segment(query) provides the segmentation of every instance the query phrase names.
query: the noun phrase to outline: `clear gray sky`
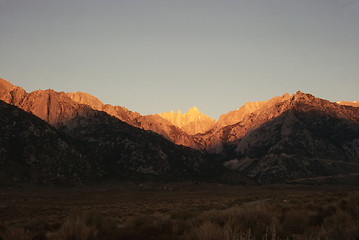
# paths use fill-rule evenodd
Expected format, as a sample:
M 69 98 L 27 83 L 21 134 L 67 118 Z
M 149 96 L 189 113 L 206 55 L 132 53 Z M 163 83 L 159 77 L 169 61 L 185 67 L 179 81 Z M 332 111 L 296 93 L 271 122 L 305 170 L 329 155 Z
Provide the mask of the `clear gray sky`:
M 0 0 L 0 77 L 24 88 L 28 91 L 51 88 L 58 91 L 81 91 L 90 93 L 106 103 L 123 106 L 143 114 L 150 114 L 179 109 L 183 112 L 196 105 L 201 112 L 217 119 L 221 114 L 237 108 L 249 101 L 261 101 L 288 92 L 292 94 L 299 90 L 333 101 L 340 100 L 359 100 L 359 0 L 154 0 Z

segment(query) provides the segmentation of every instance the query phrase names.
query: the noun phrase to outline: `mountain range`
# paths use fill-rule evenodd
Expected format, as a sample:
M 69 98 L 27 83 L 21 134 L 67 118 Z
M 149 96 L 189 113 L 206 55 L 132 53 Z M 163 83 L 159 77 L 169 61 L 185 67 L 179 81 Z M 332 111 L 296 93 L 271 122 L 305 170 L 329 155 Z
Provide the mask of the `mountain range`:
M 291 95 L 287 93 L 266 101 L 248 103 L 219 117 L 218 121 L 207 116 L 194 107 L 184 114 L 179 111 L 142 116 L 123 107 L 104 104 L 94 96 L 84 92 L 66 93 L 49 90 L 39 90 L 28 93 L 22 88 L 14 85 L 4 79 L 0 79 L 1 142 L 0 161 L 2 168 L 0 172 L 0 183 L 11 182 L 20 182 L 78 184 L 110 179 L 146 178 L 150 177 L 166 179 L 204 179 L 208 181 L 225 181 L 245 183 L 275 183 L 293 181 L 304 178 L 329 177 L 354 173 L 359 173 L 359 110 L 357 102 L 331 102 L 299 91 Z

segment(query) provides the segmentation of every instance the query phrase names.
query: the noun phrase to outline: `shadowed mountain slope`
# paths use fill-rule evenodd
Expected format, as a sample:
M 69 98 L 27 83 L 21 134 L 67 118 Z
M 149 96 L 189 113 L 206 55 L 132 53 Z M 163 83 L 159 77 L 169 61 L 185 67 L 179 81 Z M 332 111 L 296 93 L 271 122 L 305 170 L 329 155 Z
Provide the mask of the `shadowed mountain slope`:
M 200 147 L 194 142 L 193 137 L 185 132 L 180 128 L 171 124 L 169 121 L 163 118 L 156 114 L 154 115 L 147 115 L 139 117 L 135 119 L 135 125 L 141 128 L 146 130 L 150 130 L 159 134 L 163 136 L 167 139 L 178 145 L 182 145 L 196 149 L 200 149 Z
M 91 152 L 91 147 L 60 132 L 42 120 L 16 107 L 0 101 L 0 130 L 1 134 L 0 141 L 0 184 L 8 184 L 20 182 L 25 182 L 39 184 L 55 184 L 76 185 L 85 182 L 91 182 L 99 179 L 103 172 L 99 165 L 95 160 L 90 158 L 88 152 Z
M 160 135 L 149 131 L 133 127 L 104 112 L 96 111 L 92 111 L 84 115 L 80 115 L 65 124 L 61 129 L 75 138 L 84 140 L 92 144 L 98 153 L 104 159 L 103 163 L 107 172 L 111 175 L 123 175 L 125 171 L 129 170 L 133 172 L 167 177 L 172 178 L 178 178 L 191 176 L 194 178 L 199 177 L 204 174 L 202 170 L 205 159 L 201 153 L 188 147 L 178 146 L 167 140 Z
M 287 106 L 287 110 L 254 130 L 248 132 L 237 144 L 233 154 L 235 158 L 225 164 L 249 177 L 264 183 L 281 182 L 292 179 L 320 176 L 329 176 L 359 172 L 359 108 L 340 106 L 325 100 L 319 99 L 311 95 L 298 92 L 290 100 Z

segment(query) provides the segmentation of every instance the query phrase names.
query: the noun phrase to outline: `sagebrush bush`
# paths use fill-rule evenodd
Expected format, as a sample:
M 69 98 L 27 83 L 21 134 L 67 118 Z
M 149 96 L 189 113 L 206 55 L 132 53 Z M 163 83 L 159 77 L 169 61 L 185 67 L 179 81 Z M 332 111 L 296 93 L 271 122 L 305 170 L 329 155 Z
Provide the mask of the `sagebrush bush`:
M 27 230 L 23 228 L 15 227 L 11 227 L 13 228 L 7 228 L 0 232 L 0 239 L 5 240 L 31 240 L 32 238 L 32 234 Z
M 173 223 L 168 216 L 156 215 L 147 215 L 143 216 L 136 216 L 131 218 L 125 223 L 123 228 L 121 228 L 120 235 L 122 239 L 171 239 L 175 238 L 173 227 Z
M 221 227 L 216 223 L 209 221 L 204 221 L 198 226 L 193 229 L 191 235 L 188 237 L 192 239 L 203 240 L 213 240 L 224 239 L 222 238 L 223 234 L 223 231 Z
M 264 203 L 259 203 L 248 206 L 236 206 L 223 210 L 212 210 L 205 212 L 194 220 L 194 225 L 196 226 L 192 231 L 192 235 L 199 236 L 206 228 L 212 234 L 218 237 L 217 239 L 262 239 L 264 235 L 268 239 L 276 236 L 276 233 L 278 228 L 278 221 L 269 205 Z
M 292 209 L 284 213 L 281 220 L 282 229 L 284 234 L 290 236 L 294 234 L 298 234 L 303 233 L 308 229 L 310 221 L 310 218 L 312 213 L 309 211 L 305 209 Z
M 53 239 L 58 240 L 94 240 L 98 238 L 98 229 L 94 226 L 90 226 L 88 225 L 80 219 L 75 219 L 77 220 L 68 220 L 62 225 L 60 229 L 57 233 L 53 235 Z
M 187 209 L 175 209 L 169 212 L 171 219 L 182 220 L 187 220 L 192 218 L 196 216 L 200 212 L 196 211 Z
M 72 213 L 68 219 L 64 223 L 59 230 L 52 234 L 52 238 L 56 240 L 81 240 L 104 239 L 114 239 L 118 234 L 118 228 L 115 222 L 109 218 L 106 218 L 101 214 L 95 211 L 86 211 L 84 212 L 76 212 Z
M 330 217 L 324 220 L 324 221 L 317 235 L 319 239 L 334 239 L 332 240 L 339 239 L 358 239 L 359 235 L 359 222 L 354 220 L 352 216 L 348 213 L 338 209 L 336 213 Z

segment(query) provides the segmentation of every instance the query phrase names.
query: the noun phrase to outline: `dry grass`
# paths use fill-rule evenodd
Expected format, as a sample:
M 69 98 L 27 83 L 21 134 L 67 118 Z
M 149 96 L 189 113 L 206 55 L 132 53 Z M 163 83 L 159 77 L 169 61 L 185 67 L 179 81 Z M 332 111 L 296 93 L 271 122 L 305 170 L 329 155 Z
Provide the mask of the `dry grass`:
M 98 212 L 94 211 L 87 211 L 83 212 L 77 211 L 72 213 L 68 219 L 63 223 L 59 230 L 51 234 L 50 238 L 57 240 L 73 240 L 77 239 L 81 240 L 110 239 L 116 239 L 118 227 L 116 223 L 113 219 L 104 216 Z
M 133 217 L 129 219 L 119 231 L 120 235 L 120 239 L 149 239 L 153 240 L 158 239 L 174 239 L 175 237 L 173 229 L 173 223 L 168 216 L 154 215 L 147 216 L 143 216 Z
M 357 239 L 359 235 L 359 195 L 357 191 L 349 190 L 296 189 L 289 189 L 285 186 L 276 188 L 270 187 L 269 189 L 256 187 L 251 188 L 232 186 L 199 186 L 194 189 L 186 189 L 180 188 L 176 191 L 166 191 L 155 189 L 137 190 L 133 188 L 83 190 L 62 195 L 62 191 L 20 194 L 11 192 L 4 194 L 0 193 L 0 224 L 0 240 L 33 239 L 89 239 L 102 239 L 106 240 L 125 239 L 171 239 L 190 240 L 195 239 L 252 240 L 256 239 L 265 240 L 293 239 L 297 240 L 306 239 Z
M 32 236 L 32 234 L 28 231 L 27 231 L 23 228 L 16 227 L 14 228 L 9 228 L 5 230 L 4 229 L 0 235 L 0 239 L 9 240 L 13 239 L 16 240 L 29 240 L 33 239 Z

